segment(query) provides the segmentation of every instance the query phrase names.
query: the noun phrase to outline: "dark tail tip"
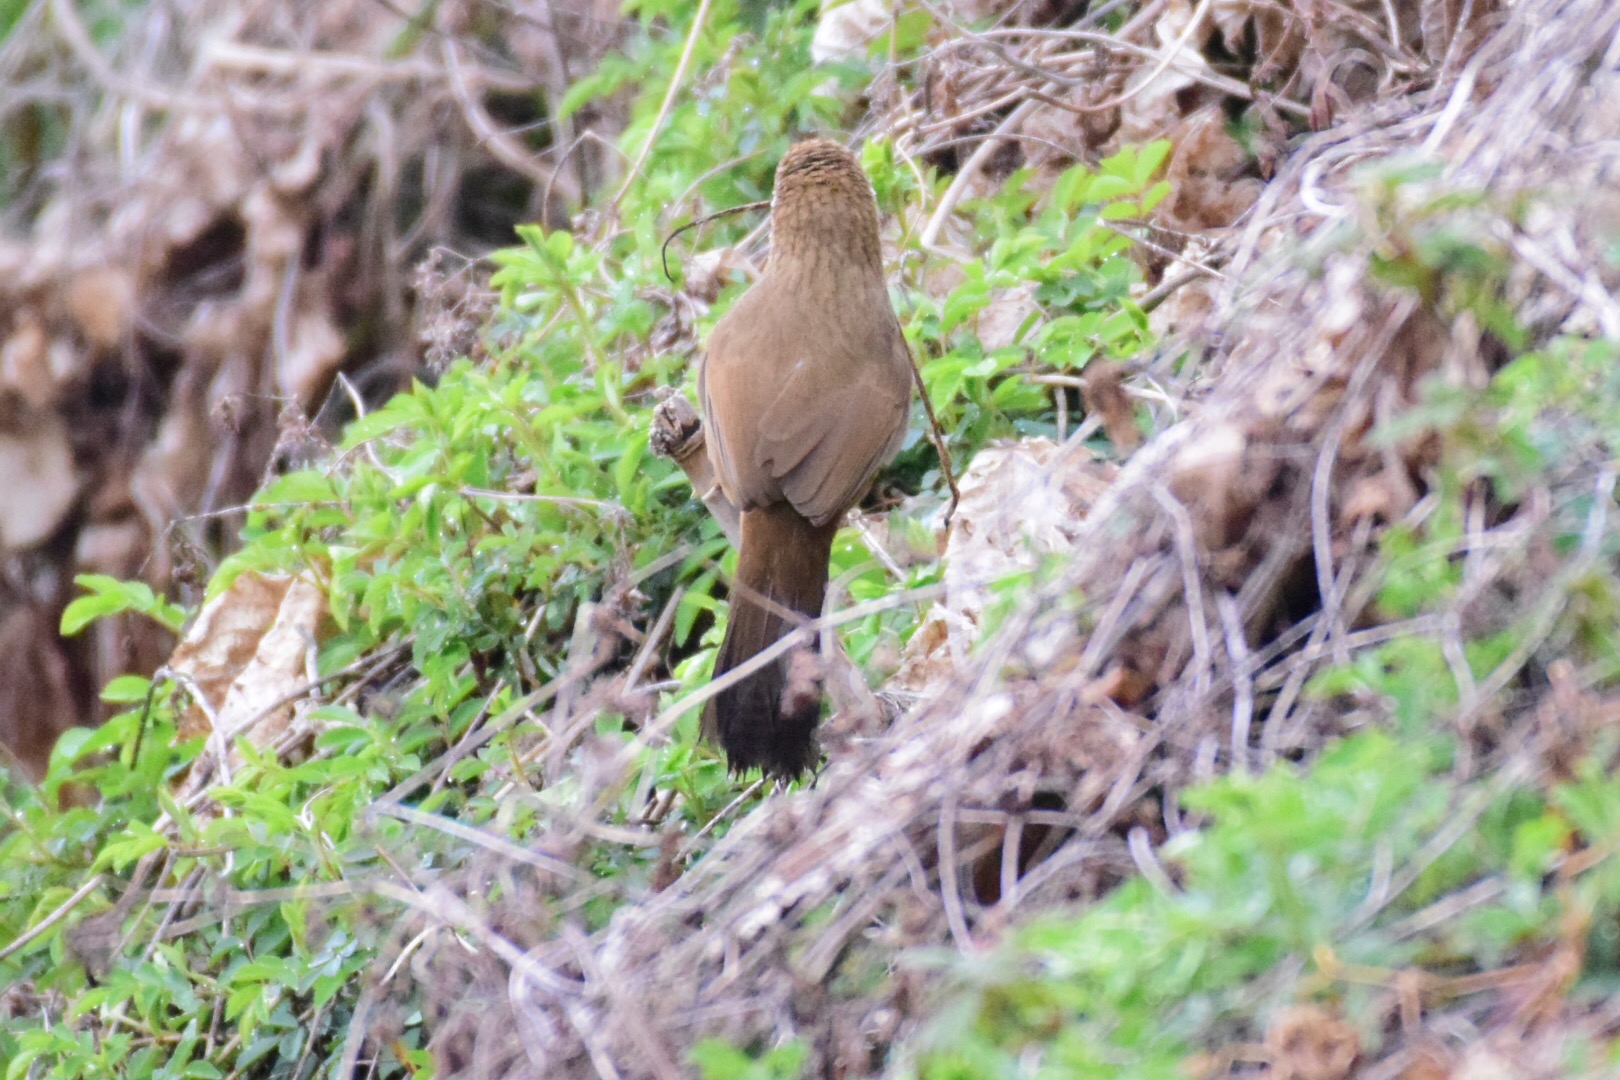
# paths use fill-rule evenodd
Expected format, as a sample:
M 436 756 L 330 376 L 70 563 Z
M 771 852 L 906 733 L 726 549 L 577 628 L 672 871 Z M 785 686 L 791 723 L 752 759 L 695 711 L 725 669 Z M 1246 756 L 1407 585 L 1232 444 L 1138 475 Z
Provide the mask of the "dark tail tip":
M 800 646 L 711 698 L 704 724 L 716 736 L 733 774 L 741 774 L 758 766 L 767 778 L 795 779 L 816 765 L 820 750 L 814 734 L 820 719 L 822 694 L 812 649 Z M 716 679 L 750 658 L 754 653 L 732 659 L 723 645 L 715 670 Z
M 726 764 L 734 775 L 759 767 L 769 779 L 795 780 L 814 766 L 821 754 L 815 738 L 816 724 L 821 721 L 821 689 L 819 680 L 803 671 L 814 655 L 802 648 L 793 650 L 710 700 L 710 716 L 704 717 L 726 754 Z M 713 665 L 716 678 L 749 657 L 743 657 L 733 665 Z

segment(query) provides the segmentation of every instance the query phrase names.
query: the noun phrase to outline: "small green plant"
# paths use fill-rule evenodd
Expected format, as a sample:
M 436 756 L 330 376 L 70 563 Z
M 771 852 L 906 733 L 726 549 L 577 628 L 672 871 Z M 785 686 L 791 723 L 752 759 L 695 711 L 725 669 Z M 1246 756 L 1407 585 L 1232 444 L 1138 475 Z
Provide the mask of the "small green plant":
M 156 595 L 149 586 L 141 582 L 128 582 L 98 574 L 83 574 L 75 577 L 75 583 L 88 591 L 86 595 L 77 598 L 64 609 L 61 621 L 61 631 L 64 636 L 74 636 L 95 619 L 128 612 L 148 616 L 172 632 L 179 633 L 186 616 L 184 609 Z
M 754 1057 L 719 1040 L 706 1039 L 694 1046 L 690 1054 L 691 1061 L 698 1066 L 703 1080 L 795 1080 L 802 1076 L 807 1049 L 803 1042 L 794 1040 Z
M 1076 373 L 1093 357 L 1127 358 L 1142 352 L 1151 341 L 1145 317 L 1129 297 L 1140 276 L 1128 253 L 1133 241 L 1112 222 L 1146 216 L 1168 193 L 1168 185 L 1154 180 L 1170 148 L 1162 141 L 1140 148 L 1127 147 L 1102 162 L 1095 171 L 1077 165 L 1064 172 L 1042 197 L 1029 193 L 1026 173 L 1014 172 L 995 196 L 961 206 L 970 233 L 987 244 L 983 256 L 958 265 L 961 281 L 941 298 L 914 284 L 900 298 L 905 330 L 921 360 L 924 378 L 944 429 L 952 434 L 953 443 L 970 454 L 990 438 L 1012 434 L 1051 434 L 1056 432 L 1050 390 L 1020 376 L 1036 372 Z M 909 169 L 880 142 L 868 145 L 865 162 L 881 198 L 893 205 L 918 193 Z M 979 320 L 996 307 L 1023 314 L 1009 341 L 987 347 L 979 334 Z M 918 266 L 931 265 L 915 237 L 907 237 Z

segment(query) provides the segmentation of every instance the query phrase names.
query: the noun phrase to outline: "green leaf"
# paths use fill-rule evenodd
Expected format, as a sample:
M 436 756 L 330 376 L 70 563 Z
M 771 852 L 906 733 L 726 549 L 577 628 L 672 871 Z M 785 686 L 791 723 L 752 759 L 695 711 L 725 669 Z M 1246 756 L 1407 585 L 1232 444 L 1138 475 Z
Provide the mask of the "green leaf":
M 74 636 L 92 621 L 106 616 L 131 612 L 149 616 L 177 634 L 186 619 L 184 610 L 156 596 L 148 585 L 142 582 L 126 582 L 101 574 L 82 574 L 75 577 L 75 583 L 88 590 L 90 594 L 75 599 L 67 605 L 61 618 L 60 630 L 63 636 Z
M 111 703 L 132 703 L 145 701 L 150 692 L 151 680 L 147 677 L 136 675 L 115 676 L 102 690 L 101 695 L 102 700 Z

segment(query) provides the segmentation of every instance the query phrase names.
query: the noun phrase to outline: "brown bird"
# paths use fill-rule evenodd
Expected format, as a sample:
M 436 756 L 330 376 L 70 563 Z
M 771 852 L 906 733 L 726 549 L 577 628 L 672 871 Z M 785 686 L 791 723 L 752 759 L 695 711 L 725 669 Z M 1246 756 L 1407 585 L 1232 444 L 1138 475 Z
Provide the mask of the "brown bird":
M 851 152 L 830 140 L 812 140 L 793 145 L 778 166 L 772 206 L 771 248 L 766 271 L 717 324 L 710 337 L 699 384 L 709 456 L 726 497 L 742 511 L 739 563 L 731 594 L 730 621 L 715 663 L 714 678 L 727 674 L 822 612 L 832 541 L 844 515 L 866 493 L 877 470 L 896 452 L 904 436 L 911 389 L 910 355 L 888 295 L 881 259 L 878 212 L 871 185 Z M 718 741 L 735 773 L 760 765 L 766 775 L 793 778 L 814 764 L 820 695 L 789 691 L 787 654 L 711 698 L 703 716 L 704 736 Z

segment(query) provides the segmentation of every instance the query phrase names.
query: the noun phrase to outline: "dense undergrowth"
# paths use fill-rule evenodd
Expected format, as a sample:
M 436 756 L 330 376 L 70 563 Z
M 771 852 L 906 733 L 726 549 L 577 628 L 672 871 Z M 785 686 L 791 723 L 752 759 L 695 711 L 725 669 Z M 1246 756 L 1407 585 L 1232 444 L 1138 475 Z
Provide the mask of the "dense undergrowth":
M 660 247 L 678 217 L 766 197 L 772 165 L 796 133 L 840 124 L 871 72 L 804 65 L 812 4 L 771 12 L 716 0 L 692 63 L 705 76 L 663 116 L 663 73 L 675 68 L 690 5 L 644 3 L 638 40 L 563 104 L 642 85 L 622 148 L 634 160 L 653 136 L 641 174 L 569 232 L 529 229 L 495 260 L 500 303 L 479 354 L 352 423 L 327 462 L 273 479 L 256 498 L 241 549 L 213 579 L 212 596 L 241 573 L 307 572 L 329 596 L 332 622 L 312 680 L 334 691 L 309 713 L 311 746 L 285 761 L 259 746 L 197 798 L 172 794 L 204 742 L 177 738 L 185 688 L 129 676 L 105 691 L 127 708 L 102 728 L 65 737 L 41 789 L 7 786 L 0 852 L 0 1052 L 8 1078 L 344 1075 L 358 1053 L 382 1076 L 432 1076 L 424 1015 L 404 1008 L 375 1043 L 367 987 L 411 954 L 394 932 L 416 883 L 487 851 L 544 862 L 551 816 L 578 796 L 595 754 L 634 754 L 633 782 L 612 786 L 599 816 L 616 833 L 568 855 L 597 881 L 535 919 L 595 931 L 671 871 L 660 836 L 714 837 L 754 804 L 696 736 L 696 715 L 665 712 L 707 678 L 731 555 L 674 466 L 647 451 L 655 393 L 688 383 L 697 341 L 743 285 L 728 279 L 710 310 L 663 277 Z M 1480 387 L 1434 383 L 1421 409 L 1390 421 L 1381 439 L 1431 438 L 1440 449 L 1424 508 L 1382 534 L 1372 609 L 1395 630 L 1312 680 L 1305 695 L 1342 711 L 1344 736 L 1310 761 L 1213 779 L 1167 810 L 1196 826 L 1140 860 L 1140 873 L 1086 909 L 1042 915 L 979 955 L 908 953 L 893 962 L 930 975 L 937 1019 L 892 1052 L 895 1069 L 927 1077 L 1220 1075 L 1232 1062 L 1281 1061 L 1295 1043 L 1350 1058 L 1393 1037 L 1398 1017 L 1502 984 L 1523 1010 L 1601 1006 L 1620 979 L 1620 788 L 1608 767 L 1620 747 L 1600 694 L 1620 673 L 1613 467 L 1589 467 L 1620 444 L 1615 346 L 1571 335 L 1533 352 L 1501 297 L 1514 263 L 1489 245 L 1474 201 L 1442 199 L 1391 225 L 1374 197 L 1364 232 L 1383 230 L 1380 287 L 1486 327 L 1517 357 Z M 1129 293 L 1140 275 L 1112 219 L 1141 217 L 1163 196 L 1161 143 L 1068 172 L 1039 194 L 1015 173 L 995 196 L 960 207 L 980 245 L 947 290 L 927 280 L 938 264 L 914 233 L 946 182 L 877 136 L 863 152 L 896 244 L 896 303 L 958 463 L 998 436 L 1060 434 L 1052 387 L 1024 376 L 1142 352 L 1153 344 Z M 1434 629 L 1472 602 L 1469 543 L 1482 502 L 1513 505 L 1540 492 L 1558 575 L 1553 606 L 1440 634 Z M 1450 721 L 1489 693 L 1509 712 L 1531 699 L 1518 651 L 1550 640 L 1579 663 L 1567 709 L 1538 736 L 1570 747 L 1559 776 L 1515 765 L 1518 748 Z M 874 494 L 896 536 L 928 537 L 942 482 L 917 409 L 906 446 Z M 852 603 L 901 595 L 938 577 L 931 558 L 877 559 L 859 532 L 845 530 L 833 566 Z M 898 603 L 842 627 L 845 645 L 875 683 L 918 621 L 919 603 Z M 691 1061 L 713 1080 L 799 1075 L 802 1044 L 698 1047 Z M 563 715 L 595 731 L 588 753 L 536 717 L 608 664 L 630 662 L 639 676 Z M 134 609 L 178 626 L 186 614 L 141 589 L 97 580 L 66 622 Z M 975 320 L 1011 291 L 1028 288 L 1037 305 L 1009 343 L 986 349 Z M 1613 1043 L 1572 1037 L 1563 1048 L 1571 1074 L 1618 1064 Z M 753 222 L 733 217 L 704 227 L 703 248 L 740 241 Z M 641 644 L 667 614 L 667 639 L 642 663 Z M 1398 196 L 1417 173 L 1385 181 Z

